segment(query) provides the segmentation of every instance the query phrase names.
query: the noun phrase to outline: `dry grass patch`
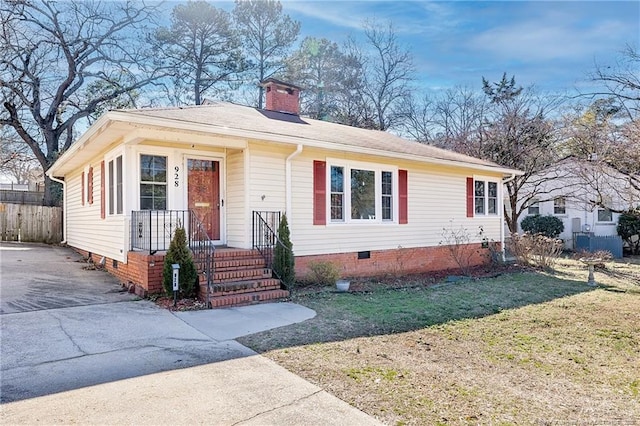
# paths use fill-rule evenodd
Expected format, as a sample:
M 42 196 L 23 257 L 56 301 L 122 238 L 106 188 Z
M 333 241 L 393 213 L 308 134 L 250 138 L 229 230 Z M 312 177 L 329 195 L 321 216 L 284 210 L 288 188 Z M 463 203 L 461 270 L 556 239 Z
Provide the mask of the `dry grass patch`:
M 296 295 L 295 301 L 316 310 L 319 316 L 304 323 L 247 337 L 242 342 L 349 403 L 389 424 L 640 424 L 640 263 L 609 263 L 606 270 L 596 272 L 597 288 L 586 286 L 586 268 L 575 261 L 563 260 L 554 275 L 529 272 L 507 274 L 494 278 L 424 286 L 411 281 L 406 288 L 374 290 L 355 294 L 339 294 L 328 291 Z

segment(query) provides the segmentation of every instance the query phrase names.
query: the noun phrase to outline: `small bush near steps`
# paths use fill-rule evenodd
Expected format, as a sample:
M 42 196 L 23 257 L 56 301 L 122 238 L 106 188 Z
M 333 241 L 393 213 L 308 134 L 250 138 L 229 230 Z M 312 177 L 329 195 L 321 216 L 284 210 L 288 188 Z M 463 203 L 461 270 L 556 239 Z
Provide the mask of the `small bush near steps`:
M 172 264 L 180 264 L 179 275 L 179 296 L 182 298 L 190 298 L 195 297 L 197 273 L 195 265 L 189 248 L 187 244 L 185 228 L 179 227 L 176 230 L 164 260 L 163 271 L 163 286 L 166 293 L 170 295 L 173 294 L 173 273 Z
M 310 262 L 308 266 L 310 271 L 307 275 L 306 280 L 311 284 L 323 286 L 333 286 L 340 277 L 340 270 L 334 263 L 326 261 L 318 261 L 316 262 Z

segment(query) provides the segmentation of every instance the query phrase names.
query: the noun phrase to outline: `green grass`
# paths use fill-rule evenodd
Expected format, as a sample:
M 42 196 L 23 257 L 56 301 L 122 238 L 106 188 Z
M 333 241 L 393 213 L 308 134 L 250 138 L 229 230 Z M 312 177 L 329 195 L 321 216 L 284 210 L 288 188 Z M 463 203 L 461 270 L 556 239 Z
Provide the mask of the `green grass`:
M 430 280 L 408 277 L 403 281 L 368 283 L 364 292 L 336 293 L 331 289 L 299 291 L 292 300 L 316 310 L 318 316 L 302 323 L 245 337 L 240 341 L 351 404 L 389 424 L 609 424 L 635 424 L 640 418 L 640 263 L 609 263 L 606 270 L 595 272 L 599 287 L 587 287 L 585 266 L 567 259 L 560 262 L 553 274 L 530 272 L 504 274 L 495 278 L 433 284 Z

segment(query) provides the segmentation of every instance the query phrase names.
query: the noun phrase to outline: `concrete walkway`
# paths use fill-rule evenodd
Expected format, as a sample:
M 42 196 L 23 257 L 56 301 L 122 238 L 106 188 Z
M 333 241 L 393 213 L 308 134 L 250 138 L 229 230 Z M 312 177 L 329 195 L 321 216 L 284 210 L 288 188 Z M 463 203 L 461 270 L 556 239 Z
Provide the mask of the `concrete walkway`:
M 175 313 L 162 309 L 147 301 L 122 301 L 119 297 L 94 304 L 75 305 L 72 290 L 77 283 L 70 279 L 61 278 L 59 284 L 70 296 L 71 306 L 55 309 L 38 306 L 38 310 L 0 314 L 0 424 L 111 424 L 320 425 L 364 425 L 379 424 L 376 420 L 236 342 L 233 338 L 313 318 L 316 313 L 304 307 L 290 303 L 258 305 L 240 308 Z M 5 263 L 16 257 L 6 256 L 0 254 L 0 293 L 3 297 L 8 281 L 14 286 L 28 285 L 29 273 L 13 274 Z M 34 249 L 32 256 L 44 258 L 52 254 L 44 246 Z M 107 282 L 102 289 L 112 288 L 114 282 Z M 66 249 L 57 252 L 66 258 Z M 14 301 L 24 300 L 14 294 Z M 100 271 L 88 271 L 97 274 L 105 274 Z

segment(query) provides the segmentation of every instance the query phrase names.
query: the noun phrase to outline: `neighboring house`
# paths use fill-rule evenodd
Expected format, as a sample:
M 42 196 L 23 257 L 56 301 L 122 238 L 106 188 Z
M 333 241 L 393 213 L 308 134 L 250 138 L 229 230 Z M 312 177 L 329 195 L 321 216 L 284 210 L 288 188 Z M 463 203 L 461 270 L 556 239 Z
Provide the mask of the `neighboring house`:
M 556 216 L 564 222 L 564 232 L 558 237 L 564 240 L 566 249 L 574 249 L 575 239 L 577 235 L 586 234 L 598 236 L 617 236 L 616 228 L 620 214 L 613 211 L 621 211 L 640 206 L 640 193 L 629 185 L 628 178 L 596 160 L 583 160 L 573 157 L 568 157 L 541 173 L 532 177 L 531 181 L 536 182 L 535 187 L 536 195 L 531 198 L 525 211 L 519 218 L 519 230 L 522 231 L 521 223 L 527 216 L 539 214 Z M 525 195 L 530 187 L 525 185 L 522 190 Z
M 402 139 L 387 132 L 373 131 L 299 117 L 299 88 L 271 79 L 266 81 L 266 110 L 226 103 L 189 107 L 111 111 L 103 115 L 47 172 L 53 178 L 64 181 L 65 243 L 97 259 L 124 281 L 133 283 L 144 292 L 159 291 L 163 252 L 176 225 L 206 230 L 207 236 L 217 247 L 217 259 L 228 254 L 228 262 L 242 256 L 242 251 L 262 247 L 266 232 L 265 221 L 275 229 L 279 212 L 286 213 L 289 222 L 298 276 L 306 275 L 310 261 L 332 261 L 339 265 L 344 277 L 441 270 L 457 267 L 442 244 L 444 227 L 467 227 L 473 248 L 480 252 L 473 260 L 476 264 L 484 260 L 478 229 L 482 227 L 487 240 L 503 241 L 502 178 L 520 173 L 489 162 Z M 232 269 L 220 260 L 215 264 L 218 272 Z M 217 276 L 222 281 L 235 278 L 230 274 Z M 202 226 L 190 221 L 196 215 Z

